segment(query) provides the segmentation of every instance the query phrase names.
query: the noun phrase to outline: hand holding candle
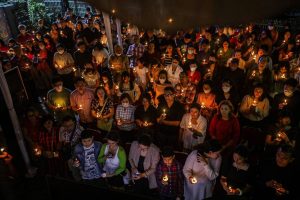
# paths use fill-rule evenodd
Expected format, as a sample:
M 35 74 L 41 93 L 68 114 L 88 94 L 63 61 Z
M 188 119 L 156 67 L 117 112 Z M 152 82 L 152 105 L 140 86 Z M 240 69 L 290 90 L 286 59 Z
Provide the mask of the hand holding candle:
M 192 176 L 191 178 L 190 176 L 190 181 L 192 184 L 196 184 L 197 182 L 197 181 L 196 177 Z

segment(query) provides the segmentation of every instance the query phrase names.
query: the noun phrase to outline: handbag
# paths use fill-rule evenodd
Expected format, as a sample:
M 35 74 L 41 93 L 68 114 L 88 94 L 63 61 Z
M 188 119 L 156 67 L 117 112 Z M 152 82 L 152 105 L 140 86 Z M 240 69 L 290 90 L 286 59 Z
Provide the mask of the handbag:
M 98 119 L 97 122 L 97 128 L 99 128 L 101 130 L 105 131 L 110 132 L 112 127 L 113 122 L 113 118 L 109 118 L 111 119 Z M 107 103 L 107 100 L 109 99 L 106 99 L 104 104 L 99 114 L 102 115 L 104 109 Z

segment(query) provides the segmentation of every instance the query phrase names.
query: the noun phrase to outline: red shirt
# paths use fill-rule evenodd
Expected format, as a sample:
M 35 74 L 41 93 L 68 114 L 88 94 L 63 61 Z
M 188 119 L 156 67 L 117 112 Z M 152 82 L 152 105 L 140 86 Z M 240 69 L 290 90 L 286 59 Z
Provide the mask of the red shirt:
M 197 84 L 199 83 L 201 79 L 201 75 L 199 71 L 196 71 L 192 74 L 190 70 L 188 70 L 187 73 L 189 81 L 194 84 Z M 196 82 L 197 80 L 197 83 Z
M 240 126 L 239 122 L 237 118 L 233 116 L 228 120 L 223 120 L 217 113 L 213 118 L 210 124 L 209 128 L 209 132 L 210 136 L 214 139 L 216 139 L 221 143 L 219 144 L 224 145 L 227 143 L 231 140 L 233 140 L 235 145 L 237 144 L 240 136 Z

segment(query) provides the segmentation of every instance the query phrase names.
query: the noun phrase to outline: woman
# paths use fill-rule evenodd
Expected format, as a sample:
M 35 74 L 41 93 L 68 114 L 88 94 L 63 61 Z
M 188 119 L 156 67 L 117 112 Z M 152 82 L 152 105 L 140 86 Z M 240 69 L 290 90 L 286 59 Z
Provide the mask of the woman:
M 51 25 L 50 36 L 55 44 L 57 44 L 60 38 L 59 29 L 57 23 L 54 23 Z
M 220 102 L 219 107 L 218 113 L 212 118 L 209 128 L 209 132 L 212 139 L 216 139 L 222 146 L 222 150 L 221 148 L 222 155 L 227 155 L 232 152 L 232 151 L 235 147 L 235 146 L 238 142 L 240 135 L 240 126 L 239 121 L 233 114 L 233 110 L 234 110 L 233 106 L 230 101 L 224 100 Z
M 85 68 L 82 73 L 82 76 L 87 84 L 88 87 L 92 89 L 93 89 L 97 88 L 100 84 L 100 75 L 97 71 L 92 65 L 93 64 L 89 63 L 84 66 Z
M 160 159 L 159 148 L 151 142 L 151 139 L 149 135 L 144 134 L 139 137 L 139 139 L 131 144 L 129 155 L 129 160 L 131 168 L 131 173 L 134 184 L 133 187 L 135 192 L 137 192 L 145 194 L 149 193 L 149 189 L 157 188 L 155 173 L 156 167 Z
M 226 164 L 223 170 L 222 170 L 220 182 L 223 189 L 226 193 L 226 195 L 230 195 L 231 199 L 240 199 L 242 195 L 244 197 L 248 195 L 251 190 L 255 176 L 254 172 L 248 161 L 249 155 L 247 148 L 244 146 L 239 146 L 234 150 L 233 157 L 233 162 L 228 163 L 227 167 Z
M 181 121 L 180 126 L 180 131 L 179 142 L 184 144 L 183 145 L 183 149 L 188 152 L 192 150 L 195 146 L 204 142 L 206 134 L 207 122 L 207 121 L 200 113 L 201 107 L 197 104 L 192 104 L 190 108 L 190 112 L 184 115 Z
M 61 172 L 61 167 L 65 166 L 60 162 L 61 160 L 59 156 L 58 145 L 59 141 L 58 132 L 58 128 L 56 127 L 55 126 L 53 118 L 49 115 L 47 115 L 42 118 L 41 122 L 41 126 L 39 134 L 38 147 L 37 149 L 40 148 L 42 155 L 44 159 L 44 165 L 42 168 L 46 174 L 54 175 L 54 176 Z
M 171 86 L 171 82 L 169 82 L 168 78 L 167 71 L 163 70 L 162 69 L 159 73 L 158 79 L 159 80 L 154 83 L 155 100 L 154 101 L 155 105 L 158 105 L 159 101 L 158 99 L 163 93 L 164 95 L 164 89 L 167 87 Z
M 130 79 L 130 76 L 128 72 L 126 71 L 122 72 L 121 81 L 117 90 L 117 95 L 120 96 L 125 93 L 127 93 L 133 101 L 134 102 L 138 101 L 140 99 L 141 91 L 139 87 L 135 82 Z
M 149 93 L 145 93 L 143 96 L 142 101 L 142 105 L 139 105 L 135 111 L 134 116 L 135 114 L 135 120 L 136 124 L 139 129 L 140 132 L 145 132 L 151 135 L 152 136 L 154 135 L 156 120 L 156 110 L 152 104 L 151 103 L 151 96 Z
M 253 127 L 261 127 L 264 125 L 264 121 L 269 114 L 270 105 L 269 102 L 268 98 L 266 97 L 266 93 L 262 84 L 257 84 L 253 87 L 253 91 L 252 94 L 246 95 L 243 99 L 241 103 L 239 111 L 240 111 L 241 115 L 243 118 L 243 125 L 247 125 Z
M 167 70 L 169 80 L 174 87 L 179 81 L 179 77 L 180 73 L 184 70 L 179 66 L 179 62 L 178 59 L 174 57 L 172 61 L 172 64 L 167 66 L 166 68 L 166 72 Z
M 221 162 L 222 160 L 219 151 L 221 148 L 219 144 L 216 140 L 210 140 L 212 141 L 207 141 L 199 146 L 198 148 L 190 153 L 187 158 L 183 168 L 183 173 L 185 177 L 184 191 L 184 195 L 185 199 L 190 200 L 200 200 L 212 197 L 213 191 L 215 184 L 217 176 L 218 178 Z
M 102 177 L 106 179 L 109 185 L 117 187 L 121 187 L 124 185 L 123 176 L 126 172 L 126 155 L 125 151 L 123 147 L 119 146 L 120 138 L 119 134 L 116 132 L 109 132 L 106 137 L 107 141 L 108 142 L 102 145 L 98 159 L 98 161 L 101 167 L 103 172 Z
M 227 62 L 228 59 L 232 57 L 234 53 L 233 49 L 229 48 L 229 43 L 228 41 L 224 41 L 222 45 L 223 46 L 219 48 L 217 52 L 218 62 L 221 67 L 225 66 Z
M 112 80 L 108 73 L 103 73 L 100 79 L 100 86 L 104 87 L 105 90 L 107 95 L 111 98 L 113 97 L 114 93 L 113 81 Z
M 112 126 L 113 120 L 114 110 L 113 103 L 109 97 L 107 95 L 104 88 L 102 87 L 98 87 L 95 92 L 95 96 L 91 103 L 91 113 L 93 117 L 97 119 L 97 128 L 98 128 L 103 131 L 110 131 Z
M 217 108 L 217 104 L 215 100 L 216 96 L 212 91 L 213 85 L 212 86 L 213 82 L 211 80 L 207 80 L 203 82 L 203 87 L 202 85 L 203 92 L 201 92 L 198 94 L 197 103 L 201 106 L 202 110 L 201 112 L 203 116 L 204 116 L 208 119 L 206 120 L 210 120 Z
M 134 138 L 134 129 L 136 128 L 134 116 L 135 108 L 132 104 L 131 98 L 130 98 L 129 94 L 125 93 L 123 95 L 122 93 L 120 100 L 121 102 L 122 103 L 117 106 L 115 119 L 116 119 L 117 124 L 117 128 L 121 131 L 122 142 L 126 143 L 127 142 L 132 142 Z
M 233 105 L 235 109 L 234 112 L 236 115 L 238 111 L 237 109 L 240 102 L 240 98 L 238 94 L 233 86 L 232 81 L 229 79 L 224 79 L 222 82 L 222 91 L 219 92 L 216 96 L 216 103 L 218 104 L 223 100 L 229 100 Z

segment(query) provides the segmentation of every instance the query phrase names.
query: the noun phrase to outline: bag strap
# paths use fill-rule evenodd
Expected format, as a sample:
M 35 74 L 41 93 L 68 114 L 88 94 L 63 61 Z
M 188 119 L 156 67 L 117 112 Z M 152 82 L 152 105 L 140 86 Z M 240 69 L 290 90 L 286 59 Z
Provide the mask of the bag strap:
M 102 115 L 102 113 L 107 103 L 108 99 L 107 97 L 106 99 L 99 114 Z

